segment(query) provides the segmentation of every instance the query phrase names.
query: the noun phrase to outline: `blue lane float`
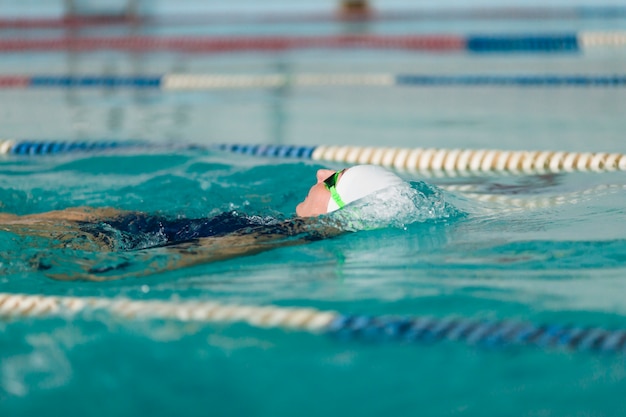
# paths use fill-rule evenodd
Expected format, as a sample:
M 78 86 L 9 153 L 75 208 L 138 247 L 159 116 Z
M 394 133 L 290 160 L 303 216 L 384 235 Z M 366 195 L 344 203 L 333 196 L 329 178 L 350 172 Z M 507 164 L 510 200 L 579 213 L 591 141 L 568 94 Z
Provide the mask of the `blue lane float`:
M 306 159 L 311 159 L 316 146 L 305 146 L 283 145 L 260 145 L 222 144 L 217 146 L 218 150 L 232 152 L 251 156 L 270 157 L 299 158 Z
M 110 141 L 106 140 L 96 141 L 77 141 L 73 142 L 65 141 L 43 140 L 39 141 L 31 140 L 0 140 L 0 154 L 27 156 L 50 155 L 78 152 L 93 152 L 117 150 L 140 149 L 156 149 L 201 150 L 212 149 L 252 156 L 290 158 L 311 159 L 316 146 L 269 145 L 257 144 L 222 144 L 205 146 L 193 144 L 173 145 L 159 145 L 148 142 L 136 141 Z
M 411 75 L 398 75 L 396 78 L 396 85 L 413 86 L 500 86 L 533 87 L 619 87 L 626 86 L 626 76 L 619 75 L 611 76 L 496 76 L 433 76 Z
M 608 330 L 594 327 L 568 326 L 556 324 L 545 324 L 537 325 L 532 323 L 510 320 L 495 321 L 456 317 L 410 317 L 346 315 L 339 315 L 325 328 L 329 334 L 342 339 L 352 339 L 378 342 L 383 341 L 398 341 L 408 343 L 432 343 L 444 341 L 464 342 L 468 344 L 491 348 L 501 348 L 519 346 L 532 346 L 541 348 L 560 349 L 566 350 L 622 353 L 626 352 L 626 330 Z
M 68 153 L 81 152 L 91 153 L 101 151 L 107 151 L 119 149 L 140 148 L 150 147 L 150 144 L 134 141 L 76 141 L 72 142 L 66 141 L 19 141 L 7 140 L 5 141 L 0 141 L 0 154 L 17 155 L 22 156 L 45 155 L 52 155 Z
M 35 87 L 39 87 L 84 88 L 94 87 L 107 88 L 119 88 L 123 87 L 130 88 L 160 88 L 162 76 L 132 76 L 128 77 L 112 76 L 35 76 L 30 79 L 30 86 Z
M 476 36 L 470 36 L 467 40 L 467 50 L 476 53 L 496 53 L 533 52 L 545 53 L 564 52 L 579 52 L 579 47 L 578 38 L 576 34 L 570 34 L 561 36 Z

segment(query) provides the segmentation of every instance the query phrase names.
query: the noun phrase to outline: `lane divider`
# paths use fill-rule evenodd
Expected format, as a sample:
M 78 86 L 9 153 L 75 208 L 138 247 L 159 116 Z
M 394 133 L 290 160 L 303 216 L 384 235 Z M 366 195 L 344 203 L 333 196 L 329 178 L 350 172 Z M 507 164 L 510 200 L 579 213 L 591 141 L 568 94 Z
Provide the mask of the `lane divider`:
M 462 185 L 452 184 L 441 184 L 437 186 L 449 192 L 460 194 L 467 198 L 490 205 L 480 208 L 484 211 L 488 211 L 499 214 L 539 209 L 553 208 L 567 204 L 576 204 L 610 194 L 623 193 L 626 189 L 626 185 L 620 184 L 603 184 L 582 190 L 559 194 L 548 195 L 536 194 L 527 194 L 523 196 L 514 196 L 510 194 L 498 194 L 490 193 L 486 191 L 478 190 L 476 186 L 467 184 Z
M 38 51 L 44 52 L 59 51 L 88 52 L 104 50 L 143 52 L 155 52 L 216 53 L 249 51 L 272 52 L 305 49 L 347 49 L 351 48 L 374 49 L 393 49 L 434 52 L 505 53 L 523 52 L 552 53 L 567 53 L 576 52 L 583 48 L 590 48 L 602 46 L 621 47 L 626 46 L 626 32 L 619 31 L 601 32 L 584 32 L 544 34 L 498 34 L 462 36 L 458 35 L 367 35 L 276 36 L 198 37 L 183 36 L 179 37 L 129 36 L 105 37 L 11 38 L 0 39 L 0 52 L 15 52 Z
M 77 142 L 0 140 L 0 154 L 11 155 L 48 155 L 72 152 L 92 152 L 128 149 L 165 149 L 180 150 L 211 149 L 253 156 L 307 159 L 322 162 L 381 165 L 393 169 L 419 173 L 424 175 L 455 176 L 498 175 L 512 174 L 525 175 L 571 172 L 595 172 L 626 171 L 626 155 L 622 153 L 542 151 L 524 151 L 418 148 L 373 147 L 351 146 L 315 146 L 242 144 L 192 145 L 161 145 L 138 141 L 85 141 Z
M 0 52 L 51 51 L 65 51 L 88 52 L 100 50 L 109 50 L 147 52 L 159 52 L 214 53 L 252 51 L 268 52 L 318 48 L 326 49 L 347 48 L 402 49 L 424 51 L 460 51 L 466 49 L 466 42 L 463 37 L 452 35 L 342 35 L 338 36 L 271 36 L 207 37 L 163 37 L 141 36 L 99 37 L 28 38 L 10 39 L 0 39 Z M 548 35 L 546 42 L 558 44 L 559 40 Z
M 225 144 L 218 146 L 221 150 L 254 156 L 275 157 L 292 157 L 310 159 L 315 161 L 351 164 L 369 164 L 380 165 L 394 169 L 420 173 L 424 175 L 435 175 L 450 176 L 522 174 L 531 175 L 567 172 L 601 172 L 626 170 L 626 155 L 618 153 L 600 153 L 539 151 L 472 150 L 464 149 L 408 148 L 345 146 L 326 146 L 322 145 L 313 147 L 281 145 L 274 146 L 260 145 L 241 145 Z
M 457 317 L 344 315 L 334 311 L 322 311 L 310 308 L 238 305 L 207 301 L 142 301 L 120 298 L 74 297 L 0 293 L 0 319 L 24 319 L 83 315 L 88 319 L 102 316 L 88 314 L 95 311 L 104 311 L 127 320 L 148 320 L 152 319 L 221 324 L 244 323 L 254 327 L 275 328 L 329 335 L 342 339 L 379 342 L 424 343 L 430 344 L 441 341 L 459 342 L 490 348 L 501 348 L 525 346 L 531 347 L 603 353 L 624 353 L 626 349 L 626 329 L 606 329 L 588 326 L 549 324 L 538 325 L 514 320 L 489 320 Z
M 581 32 L 578 36 L 578 45 L 582 48 L 605 47 L 622 47 L 626 46 L 626 32 Z
M 22 141 L 9 139 L 7 140 L 0 140 L 0 155 L 49 155 L 80 152 L 87 153 L 138 148 L 149 149 L 156 147 L 146 142 L 134 141 Z
M 160 76 L 151 75 L 137 76 L 43 75 L 30 76 L 10 75 L 0 75 L 0 88 L 61 88 L 65 89 L 88 88 L 111 88 L 156 89 L 164 91 L 271 88 L 287 86 L 305 87 L 324 86 L 362 86 L 385 87 L 397 86 L 412 87 L 444 87 L 448 86 L 463 87 L 501 87 L 532 88 L 581 87 L 620 88 L 626 86 L 626 74 L 590 75 L 430 75 L 408 74 L 310 74 L 258 74 L 236 75 L 208 74 L 168 74 Z

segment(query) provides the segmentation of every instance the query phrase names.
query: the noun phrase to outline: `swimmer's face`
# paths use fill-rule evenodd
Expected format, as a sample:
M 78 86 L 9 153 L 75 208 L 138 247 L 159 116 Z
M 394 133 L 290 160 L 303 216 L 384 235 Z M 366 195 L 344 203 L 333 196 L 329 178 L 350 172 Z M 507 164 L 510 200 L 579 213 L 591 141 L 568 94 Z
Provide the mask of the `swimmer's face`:
M 327 213 L 328 204 L 331 197 L 330 193 L 324 184 L 324 180 L 333 175 L 337 171 L 325 169 L 319 169 L 316 174 L 317 183 L 311 187 L 307 196 L 301 203 L 297 205 L 296 210 L 297 215 L 301 217 L 312 217 L 321 215 Z

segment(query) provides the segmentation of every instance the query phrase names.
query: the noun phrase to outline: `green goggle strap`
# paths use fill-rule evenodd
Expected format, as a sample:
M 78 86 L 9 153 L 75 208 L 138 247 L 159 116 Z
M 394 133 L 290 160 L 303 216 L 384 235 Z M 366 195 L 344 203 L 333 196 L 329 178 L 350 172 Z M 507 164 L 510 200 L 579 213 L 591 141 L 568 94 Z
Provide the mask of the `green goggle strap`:
M 339 171 L 334 174 L 333 179 L 333 185 L 329 186 L 326 187 L 330 193 L 331 197 L 338 206 L 339 208 L 343 208 L 346 205 L 337 191 L 335 186 L 337 182 L 338 177 L 341 173 L 343 171 Z

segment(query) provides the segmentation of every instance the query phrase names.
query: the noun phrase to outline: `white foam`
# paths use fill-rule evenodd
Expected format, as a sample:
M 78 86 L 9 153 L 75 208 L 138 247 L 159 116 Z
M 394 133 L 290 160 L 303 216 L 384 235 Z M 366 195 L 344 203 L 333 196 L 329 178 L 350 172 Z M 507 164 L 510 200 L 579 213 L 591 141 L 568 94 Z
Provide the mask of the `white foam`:
M 414 182 L 412 183 L 404 183 L 375 193 L 348 205 L 342 209 L 332 213 L 325 217 L 335 226 L 347 231 L 368 230 L 390 227 L 403 228 L 407 225 L 414 223 L 447 218 L 456 212 L 454 208 L 445 202 L 443 194 L 438 188 L 423 182 Z

